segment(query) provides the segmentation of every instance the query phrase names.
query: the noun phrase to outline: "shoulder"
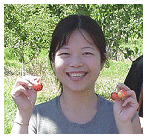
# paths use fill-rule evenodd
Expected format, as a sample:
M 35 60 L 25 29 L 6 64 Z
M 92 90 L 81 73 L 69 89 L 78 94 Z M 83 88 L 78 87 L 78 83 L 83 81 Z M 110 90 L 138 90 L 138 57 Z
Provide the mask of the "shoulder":
M 99 102 L 98 109 L 97 119 L 98 123 L 96 124 L 101 124 L 100 131 L 101 129 L 101 133 L 110 134 L 114 134 L 118 133 L 118 130 L 116 125 L 115 120 L 113 109 L 114 103 L 100 96 L 98 96 L 99 99 L 98 104 Z
M 98 96 L 99 98 L 99 103 L 101 107 L 112 108 L 113 108 L 114 103 L 100 96 Z
M 59 96 L 58 96 L 53 99 L 47 102 L 39 104 L 34 106 L 31 118 L 30 117 L 29 128 L 29 133 L 45 133 L 44 130 L 46 131 L 47 128 L 51 128 L 52 129 L 51 125 L 52 126 L 55 126 L 55 124 L 53 123 L 56 119 L 59 113 L 59 105 L 58 107 L 59 101 Z
M 58 104 L 59 96 L 56 97 L 49 101 L 44 103 L 39 104 L 34 106 L 33 111 L 33 113 L 45 114 L 46 113 L 49 111 L 49 112 L 54 111 L 58 108 Z
M 114 117 L 113 109 L 114 103 L 100 96 L 99 95 L 99 100 L 98 104 L 99 102 L 98 108 L 99 112 L 104 115 L 102 116 L 108 118 L 107 114 L 108 115 L 109 113 L 109 117 L 113 117 L 112 118 Z

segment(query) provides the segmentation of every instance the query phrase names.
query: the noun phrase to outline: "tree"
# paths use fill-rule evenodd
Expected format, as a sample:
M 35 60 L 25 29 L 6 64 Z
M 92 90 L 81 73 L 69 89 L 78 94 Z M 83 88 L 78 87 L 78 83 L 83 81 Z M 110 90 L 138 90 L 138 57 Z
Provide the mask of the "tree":
M 4 7 L 4 21 L 5 25 L 4 29 L 5 33 L 4 34 L 5 41 L 4 46 L 9 49 L 10 53 L 14 53 L 18 58 L 21 63 L 22 61 L 22 68 L 24 71 L 24 65 L 26 64 L 34 58 L 40 53 L 42 48 L 49 48 L 49 45 L 51 36 L 53 29 L 54 20 L 48 16 L 48 13 L 44 11 L 46 5 L 21 5 L 19 4 L 15 5 L 9 4 L 5 4 Z
M 114 53 L 117 60 L 117 54 L 118 50 L 124 51 L 123 52 L 123 53 L 125 57 L 126 58 L 130 57 L 134 52 L 135 54 L 134 50 L 131 50 L 126 48 L 122 48 L 120 47 L 120 43 L 123 42 L 127 43 L 129 38 L 131 39 L 136 38 L 143 38 L 143 5 L 139 4 L 106 4 L 102 5 L 93 5 L 95 6 L 94 10 L 92 10 L 91 16 L 100 24 L 104 32 L 106 39 L 108 48 L 112 54 Z
M 50 45 L 51 37 L 53 31 L 57 23 L 63 18 L 71 14 L 83 14 L 87 15 L 91 17 L 98 22 L 102 29 L 105 35 L 107 44 L 107 48 L 111 56 L 115 56 L 117 61 L 117 52 L 121 50 L 126 58 L 130 58 L 131 55 L 138 51 L 136 46 L 135 50 L 126 47 L 124 48 L 120 46 L 120 43 L 124 42 L 128 43 L 128 39 L 139 38 L 143 39 L 143 5 L 139 4 L 99 4 L 101 5 L 95 4 L 5 4 L 4 7 L 4 47 L 9 49 L 10 53 L 14 53 L 19 60 L 23 65 L 29 62 L 34 58 L 38 56 L 42 49 L 49 49 Z

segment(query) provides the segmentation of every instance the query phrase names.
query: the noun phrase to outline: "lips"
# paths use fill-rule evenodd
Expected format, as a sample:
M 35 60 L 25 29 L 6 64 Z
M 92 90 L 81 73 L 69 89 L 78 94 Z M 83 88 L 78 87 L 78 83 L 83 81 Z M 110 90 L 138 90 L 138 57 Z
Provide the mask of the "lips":
M 89 72 L 82 71 L 79 71 L 75 72 L 66 72 L 67 76 L 70 77 L 71 80 L 74 81 L 81 81 L 88 73 Z

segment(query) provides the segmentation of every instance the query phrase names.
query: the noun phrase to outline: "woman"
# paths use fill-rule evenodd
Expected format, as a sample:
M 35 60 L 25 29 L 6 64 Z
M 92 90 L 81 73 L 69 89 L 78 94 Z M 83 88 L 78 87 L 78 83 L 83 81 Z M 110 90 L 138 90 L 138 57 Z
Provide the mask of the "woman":
M 29 129 L 29 133 L 42 134 L 67 134 L 65 133 L 73 134 L 82 133 L 95 134 L 106 133 L 104 134 L 131 133 L 140 133 L 141 129 L 138 116 L 136 111 L 138 107 L 134 91 L 130 90 L 128 87 L 123 84 L 118 84 L 117 88 L 118 90 L 123 89 L 127 89 L 127 96 L 124 100 L 115 101 L 115 103 L 110 102 L 103 98 L 95 94 L 95 82 L 97 79 L 106 59 L 105 40 L 102 30 L 99 26 L 94 20 L 87 16 L 81 15 L 70 15 L 59 22 L 53 33 L 49 56 L 52 66 L 57 77 L 60 82 L 61 91 L 61 95 L 48 102 L 44 103 L 34 106 L 37 95 L 35 91 L 31 88 L 33 80 L 38 78 L 34 76 L 26 76 L 21 78 L 17 80 L 12 91 L 12 96 L 14 100 L 18 107 L 14 125 L 11 133 L 28 133 L 28 127 Z

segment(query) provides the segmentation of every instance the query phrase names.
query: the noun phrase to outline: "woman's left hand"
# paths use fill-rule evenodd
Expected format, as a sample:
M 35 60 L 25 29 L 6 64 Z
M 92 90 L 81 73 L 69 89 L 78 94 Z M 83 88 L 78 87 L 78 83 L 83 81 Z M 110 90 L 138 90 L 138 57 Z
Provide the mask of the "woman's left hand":
M 127 92 L 127 96 L 123 99 L 115 101 L 114 106 L 114 114 L 116 122 L 116 123 L 119 122 L 131 122 L 131 120 L 136 111 L 138 107 L 138 103 L 137 101 L 135 92 L 129 88 L 124 84 L 123 83 L 119 83 L 117 86 L 118 91 L 122 90 L 120 89 L 125 89 Z

